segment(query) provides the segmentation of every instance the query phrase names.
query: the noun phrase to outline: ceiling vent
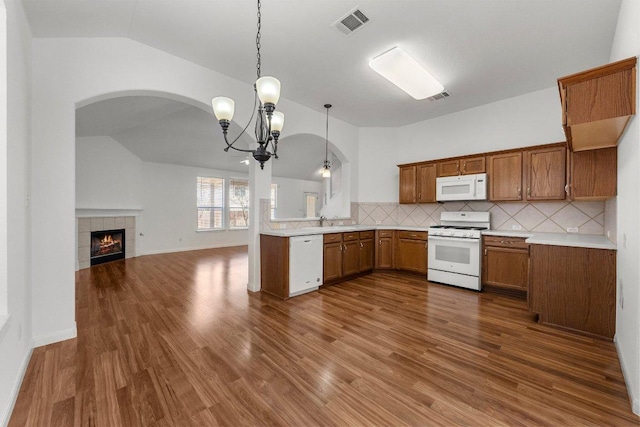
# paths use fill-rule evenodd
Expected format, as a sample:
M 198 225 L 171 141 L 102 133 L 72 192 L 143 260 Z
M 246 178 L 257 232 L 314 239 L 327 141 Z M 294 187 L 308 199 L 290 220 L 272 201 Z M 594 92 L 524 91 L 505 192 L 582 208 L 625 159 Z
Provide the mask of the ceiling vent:
M 355 31 L 371 20 L 358 8 L 356 8 L 338 20 L 332 24 L 332 27 L 336 28 L 341 34 L 345 35 L 349 35 Z
M 450 96 L 448 92 L 444 91 L 431 97 L 427 98 L 427 100 L 431 101 L 435 101 L 446 98 Z

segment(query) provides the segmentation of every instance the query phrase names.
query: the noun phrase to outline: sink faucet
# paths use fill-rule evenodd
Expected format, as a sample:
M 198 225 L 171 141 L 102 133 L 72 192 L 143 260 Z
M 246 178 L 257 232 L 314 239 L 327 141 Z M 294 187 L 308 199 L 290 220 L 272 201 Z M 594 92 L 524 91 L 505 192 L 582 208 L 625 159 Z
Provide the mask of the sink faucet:
M 327 218 L 323 215 L 319 218 L 320 223 L 320 227 L 323 227 L 324 226 L 324 222 Z

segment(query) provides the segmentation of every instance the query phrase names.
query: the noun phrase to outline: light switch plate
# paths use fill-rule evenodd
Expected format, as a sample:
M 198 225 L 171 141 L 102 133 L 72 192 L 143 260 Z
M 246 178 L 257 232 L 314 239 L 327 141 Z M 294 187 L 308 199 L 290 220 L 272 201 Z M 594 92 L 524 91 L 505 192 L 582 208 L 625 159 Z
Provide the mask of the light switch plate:
M 578 227 L 567 227 L 567 233 L 578 233 L 579 229 Z
M 513 224 L 512 226 L 512 230 L 522 230 L 522 226 L 518 224 Z

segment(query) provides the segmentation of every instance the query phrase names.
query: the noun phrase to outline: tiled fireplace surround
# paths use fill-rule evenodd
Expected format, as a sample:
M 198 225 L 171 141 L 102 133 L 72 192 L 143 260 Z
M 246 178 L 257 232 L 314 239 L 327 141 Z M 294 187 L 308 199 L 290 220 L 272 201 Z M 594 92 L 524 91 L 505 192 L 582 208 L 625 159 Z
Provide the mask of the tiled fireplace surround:
M 101 217 L 80 217 L 77 219 L 78 229 L 77 235 L 78 239 L 78 264 L 79 269 L 90 268 L 90 244 L 91 240 L 90 236 L 92 231 L 99 231 L 121 229 L 125 229 L 125 257 L 128 259 L 136 256 L 136 246 L 135 242 L 136 224 L 136 220 L 135 216 L 117 216 Z
M 433 224 L 439 224 L 440 212 L 445 211 L 491 211 L 491 228 L 497 230 L 514 230 L 513 226 L 520 227 L 522 231 L 567 233 L 567 227 L 577 227 L 579 234 L 604 235 L 604 201 L 584 202 L 569 202 L 565 201 L 551 202 L 523 203 L 518 202 L 496 203 L 481 201 L 453 202 L 425 204 L 371 203 L 351 203 L 351 219 L 344 220 L 345 225 L 350 224 L 400 226 L 416 226 L 427 227 Z M 261 202 L 261 230 L 269 230 L 283 228 L 302 228 L 320 225 L 318 221 L 270 221 L 269 216 L 269 201 L 264 198 Z

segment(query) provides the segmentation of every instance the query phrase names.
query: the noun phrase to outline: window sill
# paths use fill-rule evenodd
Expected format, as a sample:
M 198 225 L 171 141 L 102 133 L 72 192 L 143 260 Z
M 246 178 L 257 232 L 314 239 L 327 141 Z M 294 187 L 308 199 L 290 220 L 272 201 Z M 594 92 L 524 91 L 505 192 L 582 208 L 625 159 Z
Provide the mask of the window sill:
M 221 229 L 195 229 L 196 233 L 201 233 L 218 232 L 223 232 L 227 230 L 223 228 L 219 228 Z
M 7 315 L 0 315 L 0 341 L 1 343 L 10 328 L 10 321 L 11 315 L 9 314 Z

